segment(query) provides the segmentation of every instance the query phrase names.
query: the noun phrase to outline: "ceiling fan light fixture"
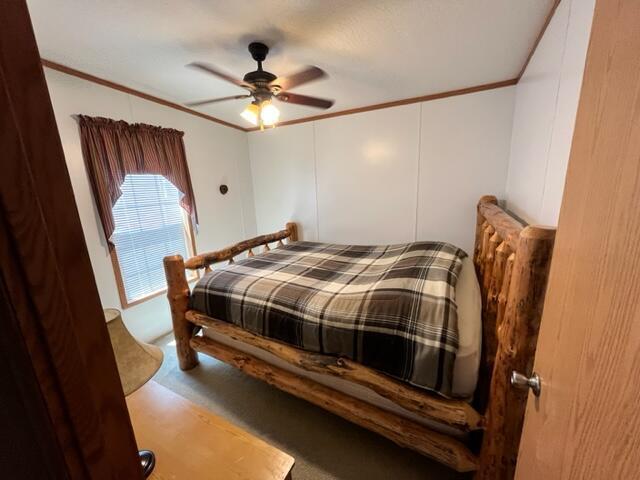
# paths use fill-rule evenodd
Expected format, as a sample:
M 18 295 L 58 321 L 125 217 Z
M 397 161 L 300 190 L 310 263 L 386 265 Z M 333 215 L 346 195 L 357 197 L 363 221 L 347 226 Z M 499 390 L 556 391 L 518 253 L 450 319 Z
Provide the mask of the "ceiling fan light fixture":
M 280 112 L 276 106 L 272 104 L 268 99 L 261 104 L 260 109 L 260 117 L 264 125 L 268 126 L 272 126 L 276 124 L 279 120 Z
M 334 104 L 333 100 L 326 99 L 292 93 L 290 89 L 327 76 L 323 70 L 315 66 L 309 66 L 289 76 L 281 77 L 263 69 L 263 64 L 269 52 L 268 46 L 258 42 L 253 42 L 248 46 L 252 57 L 257 63 L 257 70 L 249 72 L 240 79 L 228 74 L 213 66 L 200 62 L 192 62 L 189 66 L 250 91 L 245 94 L 210 99 L 187 103 L 187 106 L 202 106 L 222 101 L 249 98 L 254 100 L 240 113 L 241 117 L 261 130 L 266 126 L 275 127 L 279 120 L 280 111 L 272 102 L 273 98 L 283 102 L 328 110 Z
M 257 127 L 260 114 L 260 108 L 254 101 L 248 105 L 240 115 L 243 118 L 255 126 Z

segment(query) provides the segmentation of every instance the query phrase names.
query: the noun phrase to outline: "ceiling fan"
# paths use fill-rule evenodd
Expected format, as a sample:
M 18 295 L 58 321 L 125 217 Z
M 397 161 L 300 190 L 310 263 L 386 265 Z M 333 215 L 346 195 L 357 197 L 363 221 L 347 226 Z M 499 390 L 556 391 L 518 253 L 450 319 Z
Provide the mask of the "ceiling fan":
M 270 72 L 263 70 L 262 65 L 270 49 L 264 44 L 259 42 L 251 42 L 248 47 L 252 57 L 258 64 L 257 70 L 247 73 L 242 80 L 233 77 L 207 64 L 199 62 L 192 63 L 187 66 L 206 72 L 240 87 L 249 90 L 248 94 L 230 96 L 188 103 L 184 104 L 192 107 L 229 100 L 253 98 L 251 102 L 240 115 L 254 125 L 258 126 L 262 129 L 266 126 L 275 126 L 279 118 L 280 112 L 272 102 L 273 98 L 283 102 L 302 105 L 324 109 L 329 109 L 335 101 L 292 93 L 288 89 L 328 76 L 323 70 L 315 66 L 310 66 L 300 71 L 285 77 L 278 77 Z

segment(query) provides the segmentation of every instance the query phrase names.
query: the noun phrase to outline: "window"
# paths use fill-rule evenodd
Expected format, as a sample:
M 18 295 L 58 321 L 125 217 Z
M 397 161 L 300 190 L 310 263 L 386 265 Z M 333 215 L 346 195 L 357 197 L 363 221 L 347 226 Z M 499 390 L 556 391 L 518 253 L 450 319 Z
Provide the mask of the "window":
M 181 194 L 175 186 L 161 175 L 143 174 L 128 174 L 121 188 L 122 194 L 112 209 L 115 225 L 115 229 L 111 239 L 115 247 L 112 257 L 122 305 L 125 308 L 163 292 L 167 289 L 162 258 L 168 255 L 179 254 L 186 259 L 194 254 L 192 235 L 189 218 L 179 203 Z

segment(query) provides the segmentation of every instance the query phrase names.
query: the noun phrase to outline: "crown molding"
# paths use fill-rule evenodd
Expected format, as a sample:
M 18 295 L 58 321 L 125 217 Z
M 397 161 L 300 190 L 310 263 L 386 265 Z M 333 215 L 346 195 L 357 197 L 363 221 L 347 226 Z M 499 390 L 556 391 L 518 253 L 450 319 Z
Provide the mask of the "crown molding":
M 533 45 L 517 77 L 518 81 L 520 80 L 524 73 L 539 44 L 559 5 L 561 0 L 555 0 Z
M 42 66 L 73 76 L 132 95 L 171 108 L 220 124 L 221 125 L 247 132 L 246 128 L 240 126 L 197 111 L 178 104 L 137 90 L 72 68 L 46 59 L 41 59 Z
M 45 59 L 41 59 L 43 66 L 63 73 L 135 96 L 171 108 L 235 129 L 246 132 L 258 131 L 258 127 L 246 128 L 217 118 L 183 106 L 179 104 L 154 96 L 109 80 Z M 517 83 L 518 79 L 510 79 L 508 80 L 480 85 L 466 88 L 388 102 L 329 113 L 281 122 L 276 126 L 283 126 L 290 125 L 363 112 L 408 104 L 433 100 L 514 85 Z
M 404 105 L 435 100 L 472 93 L 512 86 L 517 84 L 518 78 L 485 84 L 454 90 L 393 101 L 361 107 L 307 117 L 277 123 L 277 127 L 291 125 L 313 121 L 354 114 Z M 246 130 L 251 132 L 260 130 L 259 127 L 253 127 Z

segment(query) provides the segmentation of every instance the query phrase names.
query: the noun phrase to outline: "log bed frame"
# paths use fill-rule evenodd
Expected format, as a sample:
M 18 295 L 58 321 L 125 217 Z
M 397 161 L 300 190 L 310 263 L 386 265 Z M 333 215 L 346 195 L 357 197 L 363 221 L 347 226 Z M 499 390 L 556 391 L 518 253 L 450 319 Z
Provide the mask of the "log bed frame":
M 184 269 L 211 271 L 211 265 L 223 261 L 233 262 L 234 256 L 246 251 L 251 257 L 255 248 L 263 246 L 264 251 L 270 250 L 269 243 L 298 240 L 297 224 L 288 222 L 284 230 L 244 241 L 222 250 L 198 255 L 185 261 L 180 255 L 165 257 L 164 263 L 179 365 L 182 370 L 193 369 L 198 363 L 198 352 L 208 354 L 276 387 L 308 401 L 461 472 L 476 471 L 475 479 L 492 480 L 513 478 L 528 392 L 511 388 L 509 379 L 513 370 L 528 373 L 532 368 L 555 233 L 555 229 L 541 226 L 525 226 L 499 206 L 494 196 L 483 196 L 478 203 L 475 242 L 474 261 L 482 294 L 483 345 L 478 383 L 473 404 L 460 400 L 443 398 L 403 383 L 350 360 L 307 352 L 270 339 L 260 337 L 231 324 L 211 318 L 202 313 L 188 309 L 190 291 Z M 293 365 L 309 371 L 335 376 L 366 387 L 408 411 L 470 435 L 467 441 L 435 431 L 421 424 L 283 369 L 242 351 L 196 333 L 204 326 L 233 339 L 264 350 Z

